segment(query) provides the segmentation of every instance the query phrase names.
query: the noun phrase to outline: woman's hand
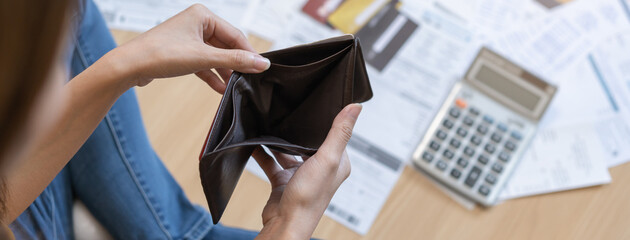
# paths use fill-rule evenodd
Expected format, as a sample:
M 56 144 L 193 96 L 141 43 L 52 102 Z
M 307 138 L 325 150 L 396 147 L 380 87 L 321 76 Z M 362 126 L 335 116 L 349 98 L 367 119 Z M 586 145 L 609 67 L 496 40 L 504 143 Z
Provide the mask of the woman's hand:
M 269 68 L 270 64 L 269 60 L 257 54 L 248 42 L 242 32 L 214 14 L 201 4 L 195 4 L 159 25 L 116 49 L 106 56 L 115 69 L 122 72 L 131 85 L 145 86 L 153 79 L 171 77 L 194 73 L 219 93 L 223 93 L 232 70 L 248 73 L 259 73 Z M 217 75 L 210 69 L 216 69 Z
M 263 227 L 258 238 L 263 239 L 309 239 L 337 189 L 350 173 L 350 163 L 345 148 L 352 134 L 352 130 L 362 108 L 360 104 L 352 104 L 347 106 L 337 115 L 325 141 L 319 149 L 317 153 L 302 163 L 292 156 L 276 152 L 273 152 L 280 166 L 261 148 L 256 149 L 253 155 L 268 177 L 272 186 L 272 191 L 269 199 L 262 213 Z

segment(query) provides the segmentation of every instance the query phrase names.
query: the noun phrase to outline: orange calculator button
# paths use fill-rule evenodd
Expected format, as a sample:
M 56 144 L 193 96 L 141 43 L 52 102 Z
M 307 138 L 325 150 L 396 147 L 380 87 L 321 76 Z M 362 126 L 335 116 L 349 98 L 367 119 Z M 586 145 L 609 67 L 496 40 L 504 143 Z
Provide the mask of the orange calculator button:
M 467 104 L 467 102 L 461 99 L 456 99 L 455 104 L 458 107 L 464 109 L 462 108 L 466 108 Z

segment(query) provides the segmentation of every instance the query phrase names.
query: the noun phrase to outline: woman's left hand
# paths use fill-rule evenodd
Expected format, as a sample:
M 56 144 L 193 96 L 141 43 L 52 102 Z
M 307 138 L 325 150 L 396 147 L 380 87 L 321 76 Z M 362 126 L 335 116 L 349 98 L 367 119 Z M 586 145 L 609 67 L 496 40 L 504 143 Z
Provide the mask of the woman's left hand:
M 115 70 L 121 72 L 131 86 L 144 86 L 156 78 L 165 78 L 194 73 L 219 93 L 223 93 L 232 70 L 248 73 L 259 73 L 269 68 L 270 64 L 269 60 L 257 54 L 247 40 L 243 33 L 213 13 L 201 4 L 195 4 L 159 25 L 109 53 L 106 57 L 113 66 Z M 215 69 L 218 75 L 210 70 Z
M 252 154 L 271 182 L 272 190 L 268 201 L 262 212 L 263 228 L 256 239 L 309 239 L 332 198 L 338 188 L 350 174 L 350 162 L 345 150 L 362 107 L 360 104 L 349 104 L 336 117 L 328 134 L 318 151 L 304 162 L 297 161 L 294 157 L 281 153 L 272 151 L 278 163 L 260 147 Z

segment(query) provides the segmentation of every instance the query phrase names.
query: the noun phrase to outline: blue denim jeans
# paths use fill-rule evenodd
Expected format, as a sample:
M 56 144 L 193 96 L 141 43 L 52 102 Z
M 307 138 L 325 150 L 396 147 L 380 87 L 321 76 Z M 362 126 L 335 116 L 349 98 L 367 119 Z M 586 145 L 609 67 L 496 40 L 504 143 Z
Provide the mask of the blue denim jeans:
M 220 225 L 213 226 L 210 214 L 205 209 L 190 202 L 154 151 L 147 137 L 140 114 L 135 93 L 132 88 L 119 98 L 89 138 L 65 167 L 42 193 L 10 226 L 17 239 L 73 239 L 72 218 L 72 206 L 75 199 L 80 199 L 115 239 L 252 239 L 256 236 L 255 232 L 231 228 Z M 73 35 L 72 52 L 70 62 L 71 75 L 76 76 L 116 46 L 98 10 L 92 0 L 80 3 L 81 13 L 75 15 L 77 32 Z M 198 164 L 193 158 L 189 164 Z

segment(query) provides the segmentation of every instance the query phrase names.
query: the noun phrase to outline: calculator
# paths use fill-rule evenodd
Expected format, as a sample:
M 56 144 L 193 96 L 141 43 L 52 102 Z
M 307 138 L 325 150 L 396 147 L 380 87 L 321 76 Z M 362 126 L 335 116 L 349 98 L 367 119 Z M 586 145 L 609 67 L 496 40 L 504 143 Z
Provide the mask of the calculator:
M 503 186 L 508 180 L 536 131 L 539 121 L 556 92 L 557 88 L 488 49 L 482 47 L 463 79 L 455 84 L 431 123 L 419 145 L 414 152 L 412 158 L 415 167 L 433 179 L 465 197 L 485 206 L 491 206 L 495 204 Z

